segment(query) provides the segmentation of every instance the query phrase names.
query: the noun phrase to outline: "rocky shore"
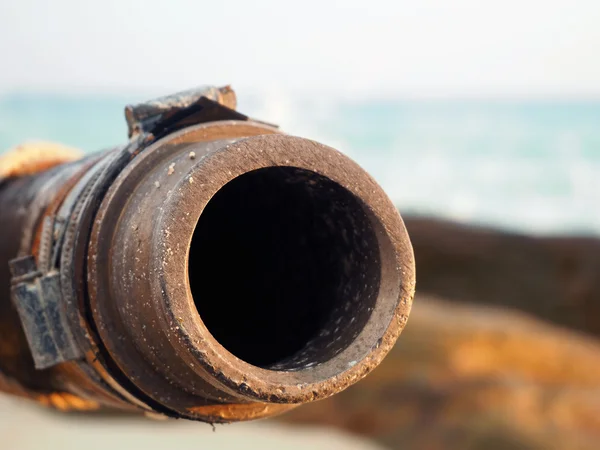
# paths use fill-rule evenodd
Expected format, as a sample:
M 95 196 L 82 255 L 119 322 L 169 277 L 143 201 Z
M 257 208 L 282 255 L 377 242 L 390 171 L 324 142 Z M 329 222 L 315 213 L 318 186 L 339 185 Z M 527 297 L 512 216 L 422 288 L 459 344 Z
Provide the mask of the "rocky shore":
M 600 238 L 572 236 L 549 236 L 539 237 L 516 234 L 490 228 L 462 225 L 437 219 L 409 217 L 404 219 L 414 248 L 417 265 L 417 289 L 419 293 L 437 295 L 449 300 L 479 304 L 487 304 L 524 311 L 541 319 L 600 337 Z

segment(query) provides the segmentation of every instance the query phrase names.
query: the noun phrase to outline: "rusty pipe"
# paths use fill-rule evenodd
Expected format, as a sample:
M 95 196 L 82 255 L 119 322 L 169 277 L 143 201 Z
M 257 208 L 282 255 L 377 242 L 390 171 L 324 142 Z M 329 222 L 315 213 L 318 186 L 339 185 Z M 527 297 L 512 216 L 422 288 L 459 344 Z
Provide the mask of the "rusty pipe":
M 350 159 L 326 145 L 281 133 L 277 128 L 248 119 L 203 90 L 127 109 L 131 141 L 123 147 L 95 155 L 30 176 L 9 178 L 0 183 L 0 389 L 64 409 L 89 409 L 107 407 L 213 422 L 244 420 L 269 416 L 341 391 L 374 369 L 394 344 L 406 322 L 414 293 L 414 261 L 408 236 L 396 208 L 372 178 Z

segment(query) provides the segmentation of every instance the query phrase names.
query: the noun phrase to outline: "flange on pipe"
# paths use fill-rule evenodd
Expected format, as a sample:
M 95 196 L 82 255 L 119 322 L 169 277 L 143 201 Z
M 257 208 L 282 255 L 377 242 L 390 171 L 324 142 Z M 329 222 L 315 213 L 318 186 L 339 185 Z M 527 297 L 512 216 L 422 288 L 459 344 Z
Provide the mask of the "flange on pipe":
M 103 406 L 213 422 L 245 420 L 273 415 L 307 402 L 331 396 L 361 379 L 379 364 L 398 337 L 407 320 L 414 292 L 414 260 L 411 245 L 399 213 L 384 192 L 364 170 L 337 150 L 307 139 L 285 135 L 274 126 L 253 120 L 235 111 L 235 97 L 229 88 L 204 88 L 126 108 L 131 141 L 125 146 L 31 175 L 4 179 L 0 187 L 1 230 L 0 273 L 0 389 L 66 409 L 91 409 Z

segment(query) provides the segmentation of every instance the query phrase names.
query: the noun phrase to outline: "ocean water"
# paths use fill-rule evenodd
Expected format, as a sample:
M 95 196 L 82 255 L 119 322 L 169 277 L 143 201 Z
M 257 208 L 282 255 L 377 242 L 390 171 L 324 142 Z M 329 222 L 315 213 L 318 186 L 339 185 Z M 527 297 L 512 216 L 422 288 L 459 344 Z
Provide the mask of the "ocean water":
M 383 186 L 402 212 L 439 216 L 457 221 L 493 225 L 529 233 L 577 233 L 600 234 L 600 102 L 445 100 L 406 100 L 296 96 L 278 92 L 240 96 L 239 110 L 254 117 L 277 123 L 287 132 L 315 139 L 343 151 L 368 170 Z M 90 152 L 122 143 L 127 139 L 123 110 L 125 104 L 142 100 L 144 96 L 90 95 L 19 95 L 0 96 L 0 152 L 29 139 L 41 139 L 61 142 Z

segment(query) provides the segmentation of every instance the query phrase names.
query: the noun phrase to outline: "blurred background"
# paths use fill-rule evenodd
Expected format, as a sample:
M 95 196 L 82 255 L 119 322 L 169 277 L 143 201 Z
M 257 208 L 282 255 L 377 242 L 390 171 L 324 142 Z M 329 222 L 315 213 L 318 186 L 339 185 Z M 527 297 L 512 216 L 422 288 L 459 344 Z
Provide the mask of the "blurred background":
M 101 2 L 5 0 L 0 3 L 0 153 L 30 139 L 58 142 L 90 152 L 126 142 L 123 105 L 204 84 L 231 84 L 238 94 L 238 109 L 247 115 L 279 124 L 285 131 L 327 143 L 351 156 L 380 182 L 404 215 L 417 256 L 417 299 L 406 330 L 387 362 L 364 381 L 334 399 L 304 407 L 278 421 L 218 427 L 214 434 L 208 425 L 122 419 L 61 416 L 0 396 L 1 448 L 81 448 L 130 447 L 231 448 L 598 448 L 600 439 L 600 240 L 600 3 L 594 0 L 418 1 L 237 1 L 222 2 L 105 0 Z M 88 442 L 96 435 L 107 441 Z

